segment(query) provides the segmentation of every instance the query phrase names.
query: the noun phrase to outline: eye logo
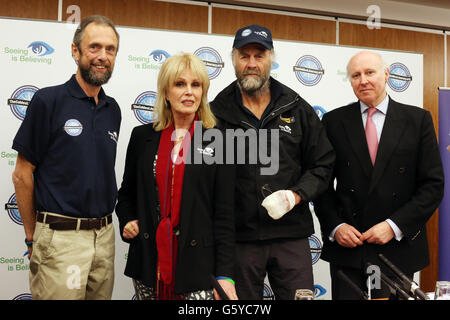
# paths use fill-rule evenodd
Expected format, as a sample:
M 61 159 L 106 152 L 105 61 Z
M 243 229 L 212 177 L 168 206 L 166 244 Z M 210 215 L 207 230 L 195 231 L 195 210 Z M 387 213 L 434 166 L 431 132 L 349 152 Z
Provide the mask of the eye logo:
M 131 107 L 137 120 L 143 124 L 146 124 L 154 122 L 156 118 L 156 114 L 154 112 L 154 107 L 156 100 L 156 92 L 152 91 L 147 91 L 140 94 L 135 100 Z
M 279 64 L 278 63 L 274 61 L 273 64 L 272 68 L 271 69 L 271 70 L 275 70 L 279 68 Z
M 78 120 L 74 119 L 70 119 L 66 121 L 64 125 L 64 129 L 68 135 L 73 136 L 78 136 L 82 133 L 83 129 L 83 127 L 81 123 Z
M 412 81 L 412 77 L 409 70 L 404 64 L 400 63 L 394 63 L 390 66 L 388 84 L 391 89 L 397 92 L 402 92 L 406 90 L 409 86 L 411 81 Z
M 54 50 L 51 46 L 44 42 L 40 41 L 34 41 L 36 42 L 32 42 L 27 48 L 31 48 L 32 52 L 37 55 L 39 56 L 43 56 L 52 54 L 54 51 Z
M 324 74 L 324 70 L 319 60 L 311 55 L 305 55 L 300 58 L 296 63 L 293 68 L 293 70 L 299 82 L 306 86 L 313 86 L 319 83 L 321 79 Z
M 5 210 L 7 211 L 8 215 L 13 222 L 19 225 L 23 225 L 23 224 L 18 208 L 15 194 L 13 194 L 5 205 Z
M 7 100 L 8 105 L 9 105 L 12 112 L 19 120 L 23 120 L 25 117 L 27 108 L 32 98 L 36 92 L 40 89 L 31 85 L 26 85 L 20 87 L 13 92 L 10 99 Z
M 201 47 L 194 52 L 194 55 L 198 56 L 205 64 L 210 80 L 215 79 L 220 73 L 222 68 L 224 68 L 224 63 L 220 55 L 217 51 L 212 48 L 208 47 Z
M 170 56 L 170 54 L 163 50 L 155 50 L 151 52 L 149 56 L 153 59 L 153 61 L 159 64 L 163 64 Z
M 327 291 L 323 286 L 316 284 L 314 286 L 314 297 L 317 298 L 324 295 Z
M 314 235 L 312 235 L 307 239 L 309 239 L 309 243 L 311 251 L 312 259 L 312 263 L 313 265 L 319 261 L 321 253 L 322 247 L 321 241 Z
M 328 112 L 322 107 L 317 105 L 316 105 L 312 106 L 312 107 L 316 113 L 320 120 L 321 118 L 322 120 L 323 115 Z

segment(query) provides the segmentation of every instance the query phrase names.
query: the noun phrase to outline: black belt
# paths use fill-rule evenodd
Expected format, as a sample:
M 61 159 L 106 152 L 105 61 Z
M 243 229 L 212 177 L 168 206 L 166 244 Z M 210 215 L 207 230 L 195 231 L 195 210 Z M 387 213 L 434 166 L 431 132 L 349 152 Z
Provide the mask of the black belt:
M 112 222 L 112 214 L 101 218 L 71 218 L 51 215 L 40 212 L 37 215 L 37 221 L 43 223 L 48 224 L 50 229 L 57 230 L 89 230 L 96 229 L 98 230 L 108 225 Z M 43 221 L 45 217 L 45 222 Z M 77 226 L 79 222 L 79 227 Z

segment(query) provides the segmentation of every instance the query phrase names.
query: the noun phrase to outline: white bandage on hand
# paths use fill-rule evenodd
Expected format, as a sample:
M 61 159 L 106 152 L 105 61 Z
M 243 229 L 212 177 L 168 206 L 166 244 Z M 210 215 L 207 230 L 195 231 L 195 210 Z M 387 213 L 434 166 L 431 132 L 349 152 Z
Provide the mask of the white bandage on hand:
M 295 198 L 293 192 L 290 190 L 279 190 L 266 197 L 262 202 L 262 206 L 266 208 L 270 217 L 271 217 L 275 220 L 279 219 L 285 214 L 291 210 L 295 205 Z

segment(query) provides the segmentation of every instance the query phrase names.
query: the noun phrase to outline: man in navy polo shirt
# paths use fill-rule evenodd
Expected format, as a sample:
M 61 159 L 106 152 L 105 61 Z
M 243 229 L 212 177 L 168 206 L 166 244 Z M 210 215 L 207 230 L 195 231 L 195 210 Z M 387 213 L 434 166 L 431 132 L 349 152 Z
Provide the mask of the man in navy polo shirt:
M 119 44 L 119 36 L 112 21 L 102 16 L 90 16 L 82 21 L 75 33 L 72 45 L 72 54 L 78 66 L 77 72 L 64 84 L 38 90 L 31 101 L 25 118 L 13 142 L 13 148 L 19 152 L 13 178 L 18 206 L 24 226 L 30 261 L 30 288 L 33 299 L 111 299 L 114 277 L 114 229 L 111 215 L 115 206 L 117 190 L 114 170 L 117 142 L 121 120 L 121 112 L 116 101 L 105 94 L 101 86 L 108 81 L 112 73 Z

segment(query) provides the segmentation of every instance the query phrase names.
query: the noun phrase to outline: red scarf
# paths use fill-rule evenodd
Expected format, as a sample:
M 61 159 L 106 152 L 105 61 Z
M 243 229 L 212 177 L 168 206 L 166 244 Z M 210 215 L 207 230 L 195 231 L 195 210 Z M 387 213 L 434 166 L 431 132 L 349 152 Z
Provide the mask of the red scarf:
M 168 300 L 180 298 L 174 294 L 175 272 L 177 259 L 178 245 L 177 237 L 172 230 L 178 227 L 180 218 L 180 206 L 181 202 L 185 161 L 187 155 L 190 148 L 190 144 L 194 130 L 194 125 L 197 115 L 189 131 L 190 138 L 187 133 L 184 137 L 175 165 L 172 160 L 172 150 L 174 145 L 171 139 L 174 129 L 173 125 L 163 130 L 161 135 L 156 166 L 156 179 L 159 195 L 161 219 L 156 232 L 156 242 L 158 254 L 157 275 L 157 299 L 164 300 Z

